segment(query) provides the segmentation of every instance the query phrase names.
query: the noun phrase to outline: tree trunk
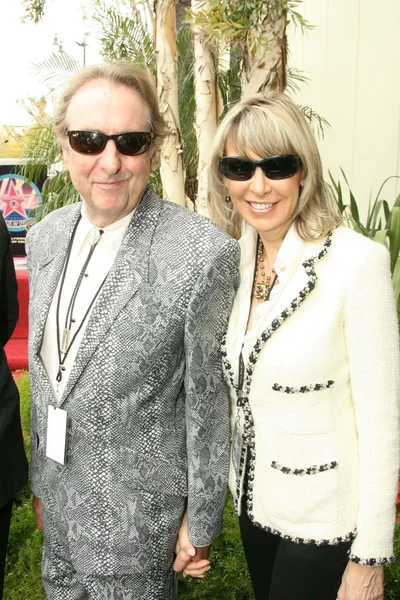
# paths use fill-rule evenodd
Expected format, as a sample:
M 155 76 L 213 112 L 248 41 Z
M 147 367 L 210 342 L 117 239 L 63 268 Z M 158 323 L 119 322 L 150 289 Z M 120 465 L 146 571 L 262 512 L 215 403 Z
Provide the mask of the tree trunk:
M 178 100 L 178 85 L 175 12 L 175 0 L 156 0 L 155 4 L 156 24 L 156 41 L 157 85 L 160 107 L 168 128 L 168 134 L 161 148 L 160 165 L 160 170 L 163 187 L 163 193 L 165 198 L 182 206 L 186 206 L 186 198 L 184 188 L 184 173 L 182 155 L 183 150 L 180 130 Z
M 277 18 L 274 14 L 268 11 L 263 18 L 261 28 L 261 33 L 264 39 L 264 43 L 258 43 L 252 48 L 247 45 L 244 57 L 241 79 L 242 93 L 242 97 L 247 97 L 257 93 L 264 94 L 269 90 L 273 90 L 284 91 L 286 84 L 286 71 L 287 49 L 286 29 L 287 21 L 286 14 Z
M 147 26 L 153 35 L 155 31 L 155 20 L 154 9 L 152 0 L 129 0 L 132 11 L 137 20 L 143 24 L 143 26 Z
M 196 121 L 195 125 L 198 147 L 198 188 L 196 204 L 196 211 L 203 215 L 209 216 L 207 204 L 207 175 L 206 168 L 209 160 L 210 152 L 217 128 L 219 112 L 218 107 L 218 89 L 216 63 L 216 58 L 205 36 L 195 24 L 193 28 L 194 42 L 194 56 L 195 62 L 194 67 L 196 111 Z M 205 10 L 204 0 L 192 0 L 192 8 L 194 15 L 199 7 Z

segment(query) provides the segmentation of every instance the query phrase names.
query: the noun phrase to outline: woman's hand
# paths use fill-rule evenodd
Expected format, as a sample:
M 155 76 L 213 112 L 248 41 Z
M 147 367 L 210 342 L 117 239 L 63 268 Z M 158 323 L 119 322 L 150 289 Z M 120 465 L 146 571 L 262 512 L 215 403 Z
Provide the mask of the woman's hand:
M 384 600 L 384 570 L 383 566 L 372 567 L 359 564 L 352 561 L 349 561 L 343 576 L 341 585 L 337 596 L 337 600 Z
M 178 533 L 175 550 L 176 556 L 173 566 L 174 571 L 179 572 L 183 572 L 184 576 L 189 576 L 199 578 L 203 578 L 205 574 L 210 568 L 210 564 L 207 559 L 209 552 L 209 547 L 196 548 L 191 544 L 188 533 L 188 524 L 187 513 L 185 513 Z

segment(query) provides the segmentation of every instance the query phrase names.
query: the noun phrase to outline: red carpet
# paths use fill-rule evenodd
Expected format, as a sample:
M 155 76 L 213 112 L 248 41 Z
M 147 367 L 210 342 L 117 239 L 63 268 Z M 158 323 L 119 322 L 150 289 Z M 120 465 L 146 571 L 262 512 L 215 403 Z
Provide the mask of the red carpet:
M 19 318 L 13 335 L 5 347 L 8 363 L 11 371 L 24 370 L 28 369 L 27 337 L 28 339 L 28 303 L 29 299 L 28 280 L 28 276 L 25 261 L 16 259 L 15 264 L 18 286 L 19 312 Z

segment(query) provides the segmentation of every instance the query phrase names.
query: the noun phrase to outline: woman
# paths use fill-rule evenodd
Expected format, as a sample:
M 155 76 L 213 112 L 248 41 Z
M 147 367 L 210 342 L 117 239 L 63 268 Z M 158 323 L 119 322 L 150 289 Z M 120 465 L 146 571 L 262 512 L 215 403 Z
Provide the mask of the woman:
M 338 209 L 324 182 L 319 152 L 305 116 L 287 96 L 275 92 L 265 98 L 258 97 L 242 100 L 229 111 L 221 123 L 215 141 L 210 168 L 209 195 L 213 217 L 235 237 L 244 229 L 241 239 L 241 283 L 231 315 L 224 352 L 224 366 L 232 402 L 232 452 L 230 485 L 239 519 L 244 550 L 257 600 L 383 600 L 383 565 L 393 560 L 393 536 L 399 451 L 399 351 L 398 328 L 387 249 L 342 225 Z

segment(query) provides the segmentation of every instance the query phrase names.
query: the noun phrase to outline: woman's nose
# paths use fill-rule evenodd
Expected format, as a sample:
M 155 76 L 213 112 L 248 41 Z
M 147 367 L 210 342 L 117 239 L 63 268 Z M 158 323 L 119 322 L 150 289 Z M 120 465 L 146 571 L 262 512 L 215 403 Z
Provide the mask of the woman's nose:
M 259 195 L 263 195 L 271 190 L 271 186 L 270 181 L 265 175 L 261 168 L 262 167 L 256 167 L 255 171 L 251 180 L 250 186 L 253 192 Z

